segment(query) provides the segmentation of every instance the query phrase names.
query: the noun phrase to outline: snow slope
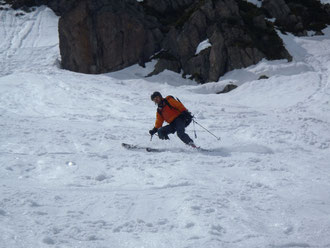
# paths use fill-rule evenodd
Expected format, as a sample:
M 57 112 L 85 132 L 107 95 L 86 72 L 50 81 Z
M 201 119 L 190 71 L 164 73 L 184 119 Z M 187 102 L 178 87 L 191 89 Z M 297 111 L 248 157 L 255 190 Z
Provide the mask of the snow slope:
M 325 30 L 326 36 L 302 37 L 282 36 L 288 49 L 294 57 L 294 61 L 263 61 L 257 65 L 228 73 L 216 83 L 198 85 L 169 71 L 150 78 L 143 77 L 153 70 L 153 62 L 144 69 L 134 66 L 119 72 L 100 75 L 88 75 L 62 70 L 58 67 L 59 54 L 57 32 L 58 19 L 48 8 L 42 7 L 31 13 L 16 17 L 17 10 L 0 11 L 0 147 L 0 247 L 116 247 L 172 248 L 297 247 L 330 247 L 330 131 L 330 93 L 329 84 L 330 54 L 330 29 Z M 198 122 L 223 139 L 219 142 L 198 126 L 196 143 L 212 152 L 197 152 L 188 148 L 173 135 L 170 141 L 151 140 L 147 131 L 153 127 L 156 110 L 149 97 L 157 89 L 165 95 L 176 95 L 196 116 Z M 143 151 L 128 151 L 121 147 L 121 142 L 170 148 L 169 152 L 151 153 Z M 222 95 L 214 94 L 229 82 L 234 82 L 241 86 L 230 93 Z M 269 76 L 268 80 L 257 80 L 261 74 Z M 188 127 L 188 132 L 193 138 L 193 126 Z

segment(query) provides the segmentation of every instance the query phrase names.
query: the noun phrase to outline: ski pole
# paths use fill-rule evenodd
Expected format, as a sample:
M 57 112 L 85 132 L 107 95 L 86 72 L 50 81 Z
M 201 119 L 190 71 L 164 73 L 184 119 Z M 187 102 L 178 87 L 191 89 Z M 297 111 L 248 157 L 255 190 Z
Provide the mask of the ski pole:
M 221 140 L 221 138 L 216 136 L 216 135 L 211 132 L 204 127 L 196 121 L 193 119 L 193 122 L 200 126 L 201 127 L 213 136 L 218 140 Z
M 194 131 L 194 135 L 197 140 L 197 135 L 195 125 L 195 121 L 193 121 Z

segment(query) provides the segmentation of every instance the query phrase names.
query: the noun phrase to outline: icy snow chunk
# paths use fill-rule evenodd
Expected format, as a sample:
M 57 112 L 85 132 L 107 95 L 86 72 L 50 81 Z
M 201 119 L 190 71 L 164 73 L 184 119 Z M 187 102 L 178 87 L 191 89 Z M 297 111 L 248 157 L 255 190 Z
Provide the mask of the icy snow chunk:
M 76 163 L 72 161 L 68 161 L 67 160 L 66 165 L 71 166 L 75 166 L 76 164 Z
M 316 34 L 316 32 L 314 31 L 307 31 L 307 34 L 309 37 L 317 35 Z
M 246 1 L 251 3 L 255 5 L 259 8 L 262 6 L 262 0 L 246 0 Z
M 30 199 L 26 200 L 25 199 L 24 204 L 29 206 L 30 207 L 40 207 L 41 205 L 36 202 L 32 200 L 28 200 Z
M 205 39 L 207 40 L 202 41 L 198 46 L 196 50 L 195 55 L 198 55 L 202 50 L 207 49 L 207 48 L 212 46 L 210 42 L 209 43 L 209 39 Z
M 164 225 L 168 223 L 168 220 L 166 219 L 159 219 L 157 223 L 159 225 Z
M 265 18 L 266 20 L 270 22 L 275 23 L 276 19 L 277 18 Z
M 187 228 L 191 228 L 195 226 L 196 225 L 192 222 L 190 222 L 186 224 L 185 227 L 185 228 L 189 229 Z
M 55 241 L 49 237 L 45 237 L 42 241 L 43 241 L 43 243 L 50 245 L 54 245 L 55 243 Z
M 95 180 L 100 181 L 102 181 L 108 178 L 107 177 L 105 174 L 99 174 L 99 175 L 95 177 Z
M 94 235 L 92 235 L 88 237 L 89 242 L 90 241 L 94 241 L 97 240 L 97 237 Z
M 213 235 L 220 236 L 224 233 L 225 233 L 225 230 L 222 226 L 218 225 L 212 225 L 211 230 L 208 232 Z

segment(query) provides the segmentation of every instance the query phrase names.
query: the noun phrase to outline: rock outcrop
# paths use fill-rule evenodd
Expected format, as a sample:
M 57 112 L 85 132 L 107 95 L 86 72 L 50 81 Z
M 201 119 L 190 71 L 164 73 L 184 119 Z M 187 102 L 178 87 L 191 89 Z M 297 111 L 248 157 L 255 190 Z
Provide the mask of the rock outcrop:
M 318 0 L 262 0 L 262 9 L 244 0 L 146 0 L 142 1 L 130 0 L 6 0 L 15 7 L 45 4 L 52 8 L 61 17 L 59 23 L 60 48 L 63 68 L 77 72 L 90 73 L 101 73 L 115 71 L 137 63 L 141 65 L 153 58 L 158 60 L 155 70 L 150 75 L 156 74 L 166 69 L 181 72 L 185 76 L 202 83 L 212 81 L 216 81 L 225 73 L 231 70 L 249 66 L 258 62 L 264 58 L 271 60 L 278 59 L 291 59 L 290 55 L 284 47 L 282 41 L 275 31 L 275 27 L 283 31 L 288 31 L 298 35 L 306 35 L 308 30 L 313 30 L 320 34 L 326 23 L 330 24 L 329 14 L 330 9 L 329 5 L 321 5 Z M 276 19 L 275 23 L 268 21 L 266 17 Z M 202 43 L 207 42 L 207 46 L 200 48 Z
M 181 71 L 190 78 L 202 83 L 216 80 L 227 71 L 252 65 L 264 58 L 273 59 L 291 58 L 273 28 L 272 24 L 266 21 L 263 12 L 253 5 L 241 0 L 157 0 L 146 0 L 140 4 L 136 0 L 116 1 L 112 0 L 102 1 L 81 0 L 79 4 L 62 15 L 59 23 L 60 41 L 63 68 L 79 72 L 90 73 L 100 73 L 118 70 L 136 63 L 144 64 L 156 52 L 162 51 L 157 65 L 153 74 L 158 73 L 165 69 Z M 208 38 L 211 46 L 196 54 L 196 49 L 200 43 Z
M 326 28 L 326 24 L 330 24 L 330 4 L 322 5 L 319 1 L 315 0 L 303 0 L 305 1 L 297 0 L 263 0 L 262 6 L 269 18 L 276 18 L 275 25 L 281 29 L 282 31 L 294 33 L 295 35 L 302 36 L 307 35 L 307 31 L 314 31 L 318 34 L 322 34 L 322 29 Z
M 263 12 L 255 6 L 244 1 L 226 0 L 205 0 L 203 1 L 195 1 L 179 15 L 175 22 L 167 26 L 169 30 L 162 43 L 162 49 L 167 53 L 167 57 L 173 58 L 180 64 L 185 75 L 199 82 L 217 81 L 221 75 L 228 71 L 235 69 L 249 66 L 258 62 L 263 58 L 272 59 L 279 59 L 286 58 L 290 61 L 291 57 L 284 47 L 282 41 L 277 35 L 271 23 L 266 21 Z M 207 39 L 212 43 L 210 47 L 196 54 L 196 49 L 200 43 Z M 158 62 L 167 65 L 163 62 L 167 58 L 161 58 Z M 157 12 L 158 8 L 153 10 Z
M 234 84 L 230 84 L 226 85 L 222 91 L 216 93 L 219 94 L 227 93 L 237 88 L 238 86 Z
M 102 1 L 82 0 L 76 7 L 67 12 L 60 18 L 59 25 L 60 48 L 63 68 L 79 72 L 88 73 L 102 73 L 122 69 L 133 64 L 138 63 L 142 64 L 160 49 L 160 43 L 163 38 L 163 35 L 158 26 L 155 18 L 145 15 L 141 6 L 135 0 L 127 1 Z

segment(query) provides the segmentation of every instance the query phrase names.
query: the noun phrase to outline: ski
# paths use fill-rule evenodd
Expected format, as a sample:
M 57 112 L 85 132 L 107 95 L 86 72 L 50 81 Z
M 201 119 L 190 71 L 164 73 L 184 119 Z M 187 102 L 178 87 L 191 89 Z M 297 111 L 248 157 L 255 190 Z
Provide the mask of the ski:
M 130 150 L 144 150 L 148 152 L 163 152 L 168 150 L 165 149 L 153 148 L 149 147 L 136 145 L 124 143 L 122 143 L 122 146 L 127 149 Z
M 173 151 L 173 149 L 159 148 L 154 148 L 146 146 L 133 145 L 133 144 L 122 143 L 122 146 L 127 149 L 130 150 L 140 150 L 150 152 L 160 152 Z M 200 147 L 197 147 L 193 149 L 197 152 L 212 152 L 212 150 L 205 149 Z M 178 149 L 177 152 L 184 152 L 187 150 L 182 149 Z
M 147 147 L 146 150 L 148 152 L 161 152 L 170 151 L 165 149 L 153 148 Z

